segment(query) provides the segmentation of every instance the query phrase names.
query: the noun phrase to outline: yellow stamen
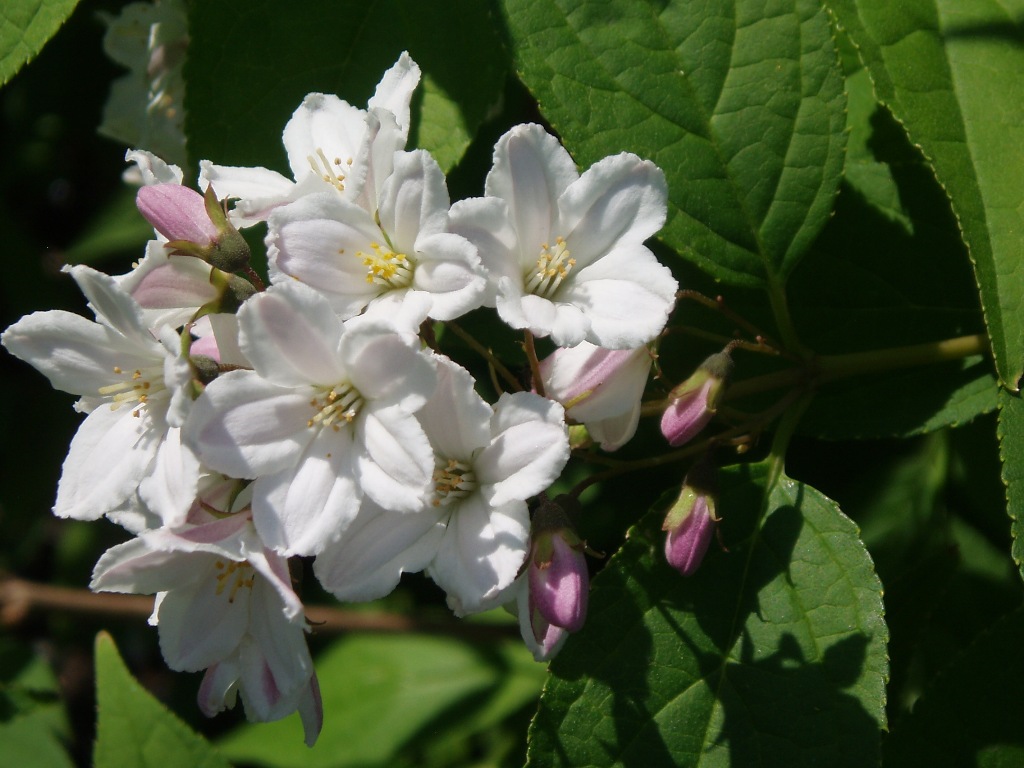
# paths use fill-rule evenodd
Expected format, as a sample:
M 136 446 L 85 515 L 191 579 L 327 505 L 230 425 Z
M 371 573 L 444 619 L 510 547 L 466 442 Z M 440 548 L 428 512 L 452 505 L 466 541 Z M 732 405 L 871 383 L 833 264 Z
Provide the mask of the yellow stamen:
M 475 475 L 470 465 L 451 458 L 444 467 L 436 468 L 433 474 L 434 488 L 434 497 L 431 503 L 433 507 L 446 506 L 469 495 L 477 486 Z
M 548 243 L 542 243 L 540 253 L 536 263 L 536 270 L 526 274 L 525 291 L 550 300 L 556 293 L 561 283 L 568 275 L 577 262 L 571 257 L 570 252 L 563 237 L 557 236 L 553 249 Z
M 321 179 L 335 187 L 339 192 L 344 190 L 345 174 L 341 172 L 342 161 L 338 158 L 334 158 L 333 164 L 328 159 L 322 149 L 318 148 L 315 155 L 308 155 L 307 160 L 313 172 L 317 174 Z

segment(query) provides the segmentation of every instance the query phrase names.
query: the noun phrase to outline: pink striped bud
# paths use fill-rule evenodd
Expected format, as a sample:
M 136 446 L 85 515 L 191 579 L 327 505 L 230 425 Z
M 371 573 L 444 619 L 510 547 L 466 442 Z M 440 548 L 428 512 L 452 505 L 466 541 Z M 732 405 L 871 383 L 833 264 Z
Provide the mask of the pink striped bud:
M 585 425 L 590 435 L 605 450 L 613 452 L 634 437 L 639 419 L 641 400 L 647 381 L 652 361 L 652 353 L 645 347 L 626 350 L 608 350 L 584 341 L 575 347 L 558 349 L 539 364 L 546 395 L 564 405 L 568 417 Z
M 708 549 L 719 519 L 715 512 L 717 492 L 713 467 L 705 460 L 693 467 L 686 477 L 679 497 L 667 514 L 662 528 L 666 531 L 665 553 L 668 563 L 686 577 L 696 572 Z
M 672 446 L 681 446 L 700 432 L 714 416 L 729 379 L 733 365 L 731 358 L 726 351 L 709 356 L 690 377 L 670 392 L 670 403 L 662 415 L 661 432 Z
M 527 563 L 530 619 L 535 638 L 542 646 L 549 640 L 553 646 L 558 640 L 557 633 L 549 632 L 552 626 L 570 632 L 578 631 L 585 621 L 588 601 L 589 577 L 584 553 L 585 545 L 572 528 L 562 504 L 578 504 L 574 498 L 562 496 L 554 501 L 543 501 L 534 514 L 532 544 Z

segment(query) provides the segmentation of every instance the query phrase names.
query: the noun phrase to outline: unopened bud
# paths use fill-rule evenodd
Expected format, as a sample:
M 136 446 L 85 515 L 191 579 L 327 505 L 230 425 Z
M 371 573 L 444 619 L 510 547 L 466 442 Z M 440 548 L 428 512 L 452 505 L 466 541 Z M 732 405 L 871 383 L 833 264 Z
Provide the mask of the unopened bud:
M 558 349 L 539 364 L 546 396 L 559 402 L 565 407 L 567 417 L 585 425 L 591 438 L 608 451 L 616 450 L 633 437 L 639 420 L 641 399 L 645 388 L 653 358 L 648 347 L 625 350 L 608 350 L 584 341 L 575 347 Z
M 178 184 L 155 184 L 141 187 L 135 199 L 138 209 L 160 234 L 168 239 L 167 246 L 176 253 L 195 256 L 226 272 L 235 272 L 250 264 L 250 250 L 245 240 L 227 218 L 211 187 L 204 196 L 189 188 Z
M 207 213 L 204 197 L 194 190 L 178 184 L 156 184 L 140 187 L 135 201 L 139 211 L 156 230 L 170 241 L 185 241 L 201 247 L 211 245 L 218 235 L 218 229 Z
M 708 462 L 702 461 L 693 467 L 684 480 L 680 495 L 666 515 L 662 529 L 666 531 L 665 554 L 669 564 L 685 576 L 690 576 L 698 569 L 714 536 L 718 520 L 715 509 L 717 493 L 714 469 Z
M 670 392 L 670 403 L 662 415 L 661 432 L 673 447 L 685 444 L 701 431 L 714 416 L 728 383 L 733 365 L 731 358 L 726 351 L 709 356 L 689 378 Z
M 530 618 L 536 640 L 542 644 L 549 633 L 549 625 L 571 632 L 579 630 L 585 621 L 588 601 L 589 577 L 584 553 L 585 545 L 575 532 L 562 505 L 567 503 L 578 504 L 572 497 L 563 496 L 554 501 L 543 501 L 534 514 L 532 544 L 527 563 L 527 574 L 529 589 Z

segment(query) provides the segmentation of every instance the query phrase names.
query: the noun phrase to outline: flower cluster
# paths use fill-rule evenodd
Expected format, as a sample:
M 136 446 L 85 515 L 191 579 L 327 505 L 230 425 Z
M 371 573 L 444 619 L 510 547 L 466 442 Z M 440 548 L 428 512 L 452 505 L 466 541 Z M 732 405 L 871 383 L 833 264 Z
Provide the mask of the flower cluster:
M 242 699 L 249 719 L 268 721 L 298 710 L 310 745 L 320 732 L 322 710 L 302 606 L 289 574 L 289 557 L 308 557 L 322 586 L 342 600 L 370 600 L 389 594 L 405 572 L 425 572 L 446 594 L 450 608 L 460 617 L 506 603 L 518 611 L 524 639 L 538 659 L 549 659 L 585 619 L 588 581 L 583 545 L 572 526 L 573 498 L 546 498 L 570 457 L 569 424 L 582 425 L 605 450 L 616 450 L 635 433 L 652 357 L 647 345 L 663 331 L 678 284 L 644 244 L 666 220 L 666 183 L 658 167 L 627 152 L 603 159 L 581 174 L 557 140 L 538 125 L 517 125 L 498 140 L 483 197 L 450 203 L 444 174 L 427 151 L 406 149 L 418 67 L 405 53 L 383 78 L 365 110 L 326 94 L 308 94 L 283 131 L 292 178 L 270 170 L 201 163 L 200 192 L 182 185 L 182 171 L 141 150 L 127 154 L 144 183 L 136 202 L 156 231 L 141 262 L 127 275 L 107 276 L 83 265 L 67 269 L 88 300 L 94 320 L 58 310 L 23 317 L 2 335 L 6 349 L 39 369 L 55 387 L 79 396 L 76 408 L 86 414 L 64 464 L 53 512 L 80 520 L 111 519 L 135 537 L 103 554 L 93 574 L 94 590 L 157 594 L 153 616 L 164 656 L 174 670 L 205 671 L 198 702 L 209 716 Z M 539 365 L 534 391 L 507 391 L 491 404 L 479 394 L 472 374 L 431 346 L 430 322 L 453 321 L 480 307 L 492 307 L 506 324 L 560 347 Z M 238 230 L 265 221 L 270 283 L 266 288 L 249 266 L 248 246 Z

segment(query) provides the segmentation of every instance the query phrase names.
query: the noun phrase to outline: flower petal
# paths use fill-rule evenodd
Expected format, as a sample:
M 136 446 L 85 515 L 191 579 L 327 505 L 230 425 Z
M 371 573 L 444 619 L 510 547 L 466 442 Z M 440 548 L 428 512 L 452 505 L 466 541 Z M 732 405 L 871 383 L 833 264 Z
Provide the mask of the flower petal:
M 303 100 L 286 125 L 283 134 L 283 140 L 294 179 L 298 181 L 311 174 L 319 176 L 329 174 L 341 184 L 362 142 L 366 127 L 366 112 L 332 94 L 310 93 Z
M 154 423 L 153 416 L 145 408 L 134 411 L 128 407 L 113 409 L 105 403 L 91 413 L 80 426 L 72 441 L 63 466 L 53 510 L 57 516 L 93 521 L 122 504 L 137 488 L 151 467 L 166 431 L 166 424 Z
M 248 627 L 250 606 L 249 587 L 241 586 L 236 593 L 230 583 L 225 589 L 218 577 L 222 573 L 214 565 L 220 561 L 213 555 L 200 554 L 195 556 L 193 566 L 201 576 L 188 588 L 178 588 L 168 591 L 161 602 L 157 613 L 161 651 L 169 667 L 178 671 L 200 671 L 227 658 L 238 646 Z
M 328 298 L 335 313 L 345 317 L 354 316 L 374 297 L 380 293 L 382 287 L 367 281 L 367 267 L 364 263 L 362 252 L 369 252 L 371 244 L 382 239 L 379 229 L 366 211 L 331 194 L 308 195 L 270 216 L 267 240 L 271 279 L 278 284 L 297 280 L 314 288 Z
M 621 246 L 578 273 L 575 280 L 563 288 L 558 299 L 586 308 L 592 326 L 586 340 L 608 349 L 632 349 L 648 343 L 663 330 L 673 306 L 678 285 L 668 268 L 660 264 L 651 252 L 641 244 Z
M 365 493 L 384 509 L 400 512 L 417 512 L 422 509 L 434 466 L 434 455 L 423 429 L 413 416 L 399 406 L 384 408 L 369 408 L 360 415 L 357 424 L 357 439 L 365 446 L 366 454 L 360 456 L 358 470 L 360 484 Z
M 289 389 L 276 386 L 250 371 L 232 371 L 220 376 L 208 385 L 201 396 L 195 401 L 183 428 L 183 439 L 209 468 L 232 477 L 251 478 L 277 472 L 294 465 L 317 432 L 306 424 L 316 411 L 309 404 L 316 392 L 312 388 Z
M 568 187 L 558 201 L 562 224 L 568 231 L 560 233 L 566 238 L 578 270 L 582 269 L 618 246 L 639 244 L 657 232 L 664 224 L 667 212 L 667 183 L 661 168 L 628 152 L 602 159 L 586 171 L 575 183 Z
M 221 166 L 204 159 L 200 164 L 200 186 L 203 190 L 212 185 L 219 200 L 234 199 L 239 201 L 230 213 L 231 221 L 239 228 L 248 227 L 267 219 L 272 211 L 295 197 L 296 184 L 277 172 L 260 167 L 241 167 Z
M 439 518 L 447 513 L 432 507 L 412 514 L 387 511 L 365 497 L 360 512 L 338 541 L 328 546 L 314 561 L 314 571 L 320 584 L 342 601 L 365 601 L 377 599 L 390 593 L 398 584 L 403 573 L 421 571 L 434 559 L 446 527 Z
M 368 104 L 369 109 L 386 109 L 394 115 L 398 125 L 402 127 L 404 134 L 408 133 L 410 122 L 410 105 L 413 93 L 419 82 L 421 75 L 420 68 L 407 52 L 403 51 L 396 63 L 385 72 Z
M 470 373 L 456 363 L 443 356 L 437 356 L 437 387 L 430 399 L 416 415 L 430 440 L 436 454 L 446 459 L 469 460 L 477 450 L 489 444 L 491 438 L 490 423 L 493 411 L 489 404 L 475 391 L 475 381 Z
M 570 156 L 555 137 L 536 124 L 517 125 L 501 137 L 495 146 L 493 166 L 485 181 L 485 195 L 505 200 L 518 240 L 517 257 L 521 268 L 534 263 L 543 244 L 562 233 L 555 231 L 559 224 L 557 201 L 560 196 L 578 177 L 578 172 Z
M 500 506 L 512 500 L 524 500 L 546 489 L 559 476 L 569 457 L 569 446 L 562 405 L 530 393 L 504 393 L 496 404 L 492 421 L 493 440 L 476 458 L 474 466 L 482 492 L 492 505 Z
M 250 298 L 238 312 L 241 350 L 262 378 L 280 386 L 289 387 L 314 384 L 329 387 L 343 380 L 346 373 L 339 363 L 338 348 L 343 331 L 341 322 L 321 295 L 307 286 L 294 282 L 274 286 Z
M 361 493 L 355 481 L 355 458 L 351 435 L 345 429 L 338 433 L 325 429 L 312 441 L 295 466 L 280 472 L 258 478 L 254 484 L 253 519 L 258 533 L 267 546 L 285 555 L 316 555 L 329 543 L 337 539 L 358 511 Z
M 428 574 L 447 593 L 449 607 L 460 616 L 484 609 L 486 602 L 513 583 L 526 557 L 529 537 L 528 511 L 525 502 L 512 502 L 499 508 L 491 508 L 479 494 L 473 494 L 458 503 L 452 514 L 436 557 L 428 569 Z

